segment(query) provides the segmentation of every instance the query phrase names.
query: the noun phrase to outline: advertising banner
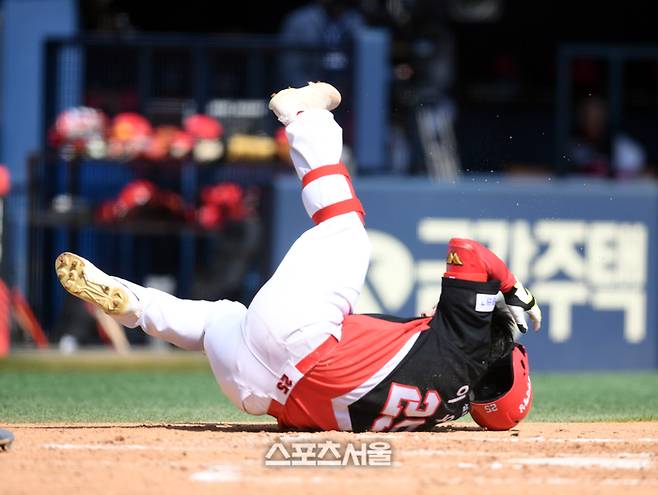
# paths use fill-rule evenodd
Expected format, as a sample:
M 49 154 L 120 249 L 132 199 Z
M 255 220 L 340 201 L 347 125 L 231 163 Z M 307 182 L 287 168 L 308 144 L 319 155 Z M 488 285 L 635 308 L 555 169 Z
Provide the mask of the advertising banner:
M 540 333 L 521 337 L 532 356 L 532 368 L 546 370 L 647 369 L 657 367 L 656 273 L 658 213 L 658 189 L 652 184 L 629 184 L 583 180 L 506 180 L 478 178 L 453 184 L 438 184 L 420 180 L 365 179 L 355 181 L 355 188 L 366 210 L 366 224 L 372 244 L 371 264 L 357 311 L 412 316 L 431 309 L 438 300 L 447 244 L 451 237 L 469 237 L 484 243 L 505 260 L 517 277 L 533 291 L 543 311 L 544 323 Z M 272 268 L 276 266 L 297 236 L 312 225 L 301 206 L 299 182 L 285 177 L 275 185 L 275 219 L 272 248 Z

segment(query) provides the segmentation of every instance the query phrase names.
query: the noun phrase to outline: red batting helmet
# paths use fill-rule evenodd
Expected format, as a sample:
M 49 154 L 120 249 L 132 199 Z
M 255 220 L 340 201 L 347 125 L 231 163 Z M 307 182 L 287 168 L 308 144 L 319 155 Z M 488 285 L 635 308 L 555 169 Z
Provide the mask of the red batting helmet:
M 473 396 L 470 413 L 475 422 L 481 426 L 490 430 L 509 430 L 518 424 L 530 412 L 532 401 L 532 390 L 527 353 L 525 347 L 516 343 L 513 351 L 493 364 L 483 378 L 473 390 Z
M 213 140 L 221 138 L 223 134 L 223 126 L 218 120 L 210 116 L 201 114 L 194 114 L 184 119 L 183 125 L 186 132 L 196 139 L 208 139 Z

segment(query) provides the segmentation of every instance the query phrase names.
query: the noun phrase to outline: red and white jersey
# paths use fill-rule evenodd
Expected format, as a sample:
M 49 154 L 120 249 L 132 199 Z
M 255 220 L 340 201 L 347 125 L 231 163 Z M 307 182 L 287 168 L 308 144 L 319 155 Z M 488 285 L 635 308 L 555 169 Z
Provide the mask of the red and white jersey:
M 495 300 L 499 282 L 471 282 L 444 278 L 438 309 L 433 317 L 405 319 L 384 315 L 347 315 L 344 320 L 340 342 L 330 338 L 313 353 L 296 365 L 303 375 L 296 383 L 285 403 L 272 402 L 268 412 L 276 417 L 281 426 L 305 429 L 364 431 L 383 431 L 429 429 L 437 423 L 456 419 L 469 412 L 469 391 L 480 379 L 500 352 L 507 352 L 505 345 L 498 350 L 499 344 L 507 341 L 505 334 L 494 338 L 491 331 L 493 306 L 485 308 L 477 303 L 487 297 Z
M 338 430 L 353 430 L 348 407 L 359 400 L 389 375 L 399 364 L 411 349 L 420 334 L 429 329 L 430 318 L 413 319 L 405 322 L 390 321 L 369 315 L 347 315 L 343 321 L 341 341 L 331 337 L 313 353 L 295 366 L 305 375 L 296 384 L 284 405 L 273 400 L 268 413 L 276 417 L 280 426 L 307 429 Z

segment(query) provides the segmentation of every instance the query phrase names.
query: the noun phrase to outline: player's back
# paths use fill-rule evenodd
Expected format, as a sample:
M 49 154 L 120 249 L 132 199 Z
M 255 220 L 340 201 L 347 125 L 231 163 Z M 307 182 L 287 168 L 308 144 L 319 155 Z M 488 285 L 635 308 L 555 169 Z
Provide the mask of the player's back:
M 459 351 L 449 344 L 432 325 L 430 317 L 405 319 L 382 315 L 349 315 L 344 319 L 341 340 L 327 343 L 323 356 L 311 366 L 293 390 L 284 406 L 275 405 L 272 412 L 282 426 L 309 429 L 334 429 L 358 431 L 372 430 L 381 431 L 430 427 L 437 422 L 453 419 L 462 415 L 468 410 L 466 369 L 458 361 Z

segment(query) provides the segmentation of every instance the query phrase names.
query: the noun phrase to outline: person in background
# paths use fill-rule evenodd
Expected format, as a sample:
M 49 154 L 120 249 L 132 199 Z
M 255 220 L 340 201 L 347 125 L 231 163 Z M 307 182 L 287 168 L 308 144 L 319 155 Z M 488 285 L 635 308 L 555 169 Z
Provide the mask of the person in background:
M 322 80 L 343 88 L 351 88 L 353 76 L 351 68 L 349 45 L 356 34 L 366 26 L 365 18 L 358 6 L 356 0 L 316 0 L 289 12 L 282 22 L 279 32 L 279 39 L 288 47 L 281 52 L 279 60 L 278 86 L 283 88 L 303 86 L 309 82 Z M 353 116 L 348 105 L 335 111 L 335 118 L 344 130 L 344 146 L 341 158 L 351 172 L 355 174 L 358 165 L 354 160 L 352 149 L 354 145 L 354 129 Z M 314 47 L 319 48 L 320 52 L 308 49 Z
M 396 0 L 383 2 L 365 2 L 364 10 L 369 23 L 386 27 L 391 33 L 392 92 L 391 99 L 391 132 L 390 139 L 393 172 L 400 174 L 427 176 L 435 180 L 449 180 L 459 176 L 461 169 L 454 127 L 457 112 L 453 92 L 455 76 L 455 62 L 456 42 L 450 24 L 454 15 L 454 0 Z
M 336 79 L 347 70 L 349 63 L 348 54 L 342 50 L 359 29 L 364 27 L 364 17 L 351 0 L 316 0 L 291 11 L 283 20 L 279 33 L 280 40 L 289 46 L 312 47 L 325 47 L 330 49 L 320 57 L 317 53 L 301 50 L 286 50 L 281 58 L 280 65 L 280 87 L 305 85 L 308 81 L 325 80 L 340 83 Z
M 607 101 L 598 96 L 586 96 L 580 102 L 576 110 L 577 128 L 573 139 L 570 145 L 569 158 L 572 164 L 571 173 L 600 177 L 624 179 L 640 177 L 646 172 L 647 166 L 646 152 L 643 146 L 626 132 L 612 130 L 609 122 Z

